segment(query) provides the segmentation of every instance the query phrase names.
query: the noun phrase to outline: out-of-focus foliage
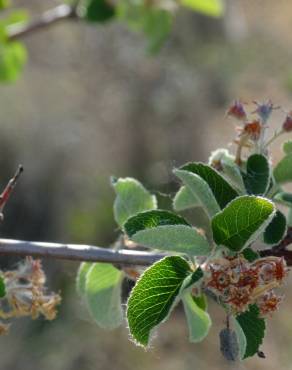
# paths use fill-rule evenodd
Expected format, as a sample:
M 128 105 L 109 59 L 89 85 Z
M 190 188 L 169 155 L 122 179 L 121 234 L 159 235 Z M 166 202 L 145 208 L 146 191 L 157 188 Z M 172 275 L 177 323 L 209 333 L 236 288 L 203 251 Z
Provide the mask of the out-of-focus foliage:
M 215 17 L 219 17 L 223 14 L 224 10 L 224 6 L 222 1 L 220 0 L 181 0 L 181 5 L 182 5 L 196 11 L 206 15 Z
M 28 16 L 26 12 L 22 10 L 15 10 L 0 20 L 0 82 L 11 82 L 15 81 L 19 77 L 26 62 L 27 58 L 27 54 L 25 46 L 21 43 L 16 41 L 9 41 L 9 29 L 15 25 L 27 22 Z M 8 6 L 8 3 L 0 4 L 0 9 L 4 9 L 3 5 Z
M 146 0 L 123 0 L 113 3 L 108 0 L 88 0 L 74 1 L 69 1 L 72 12 L 68 12 L 68 17 L 75 19 L 79 18 L 89 23 L 104 23 L 110 20 L 115 20 L 125 22 L 128 26 L 132 30 L 144 33 L 148 40 L 148 51 L 154 53 L 159 50 L 170 33 L 173 22 L 174 13 L 178 6 L 175 0 L 164 0 L 160 2 L 150 2 Z M 0 82 L 13 82 L 20 76 L 27 59 L 26 49 L 23 43 L 17 42 L 11 40 L 11 30 L 19 29 L 23 25 L 29 27 L 27 12 L 20 10 L 10 8 L 8 14 L 5 13 L 0 21 Z M 223 12 L 223 7 L 220 0 L 210 0 L 206 1 L 196 0 L 182 0 L 181 5 L 209 16 L 220 16 Z M 5 9 L 11 5 L 8 0 L 0 0 L 0 10 Z M 50 16 L 45 22 L 51 23 Z

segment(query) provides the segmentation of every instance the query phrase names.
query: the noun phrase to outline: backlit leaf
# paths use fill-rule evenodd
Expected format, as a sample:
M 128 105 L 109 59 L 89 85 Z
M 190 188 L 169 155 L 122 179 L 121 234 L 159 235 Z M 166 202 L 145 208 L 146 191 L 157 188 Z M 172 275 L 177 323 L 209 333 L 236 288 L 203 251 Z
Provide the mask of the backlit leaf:
M 212 220 L 213 240 L 219 245 L 227 246 L 230 250 L 237 252 L 247 246 L 257 238 L 264 230 L 271 221 L 275 212 L 275 208 L 272 202 L 265 198 L 253 196 L 241 196 L 229 203 L 228 206 L 215 216 Z
M 156 197 L 148 192 L 141 183 L 136 180 L 132 178 L 120 178 L 116 180 L 112 180 L 112 185 L 116 193 L 116 198 L 114 204 L 114 216 L 117 223 L 122 227 L 126 220 L 130 217 L 134 215 L 143 211 L 157 208 L 157 204 Z
M 145 271 L 137 282 L 130 295 L 127 306 L 127 315 L 130 332 L 134 340 L 139 344 L 143 346 L 148 346 L 152 330 L 167 319 L 178 300 L 181 287 L 185 279 L 191 272 L 189 264 L 183 258 L 176 256 L 170 256 L 162 259 L 154 264 Z
M 93 263 L 86 276 L 85 295 L 89 310 L 96 323 L 101 327 L 105 329 L 113 329 L 117 327 L 122 323 L 123 317 L 123 313 L 121 305 L 121 284 L 123 276 L 122 272 L 114 267 L 110 264 L 100 263 Z
M 189 340 L 194 343 L 202 341 L 207 335 L 211 326 L 211 320 L 209 314 L 204 310 L 197 305 L 190 293 L 186 293 L 182 299 L 187 321 L 189 332 Z

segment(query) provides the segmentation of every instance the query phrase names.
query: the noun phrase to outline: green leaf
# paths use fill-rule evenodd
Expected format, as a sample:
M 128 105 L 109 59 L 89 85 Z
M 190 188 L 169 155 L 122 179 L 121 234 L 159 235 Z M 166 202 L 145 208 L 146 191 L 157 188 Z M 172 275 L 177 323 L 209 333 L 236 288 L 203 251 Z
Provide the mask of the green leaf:
M 250 305 L 249 310 L 243 313 L 236 317 L 238 323 L 242 329 L 246 338 L 246 350 L 243 358 L 251 357 L 259 351 L 259 347 L 262 343 L 265 333 L 265 320 L 259 317 L 259 308 L 255 305 Z
M 120 0 L 117 5 L 117 14 L 120 19 L 126 22 L 129 27 L 136 32 L 142 32 L 148 37 L 148 52 L 154 53 L 159 50 L 165 41 L 171 30 L 173 18 L 171 12 L 160 8 L 158 4 L 152 5 L 140 0 Z
M 184 281 L 181 287 L 180 292 L 181 293 L 187 289 L 191 288 L 202 279 L 204 275 L 203 271 L 199 266 L 195 271 L 187 276 Z
M 175 251 L 181 253 L 185 253 L 189 255 L 207 255 L 211 249 L 207 240 L 196 228 L 189 226 L 187 222 L 182 217 L 167 211 L 158 210 L 157 210 L 143 212 L 130 218 L 124 225 L 125 231 L 132 240 L 137 243 L 148 247 L 168 251 Z
M 152 209 L 157 209 L 157 204 L 156 197 L 152 195 L 145 189 L 141 183 L 136 180 L 132 178 L 120 178 L 120 179 L 112 181 L 112 185 L 117 195 L 114 204 L 114 216 L 117 223 L 122 227 L 126 220 L 130 217 L 140 212 Z
M 83 5 L 85 9 L 84 8 L 84 12 L 83 16 L 87 21 L 92 22 L 105 22 L 111 19 L 115 16 L 115 9 L 113 5 L 113 4 L 106 0 L 87 0 L 85 4 Z
M 90 269 L 92 265 L 92 263 L 88 262 L 82 262 L 79 267 L 77 274 L 76 283 L 76 288 L 77 292 L 80 296 L 84 296 L 85 294 L 86 278 L 87 274 Z
M 288 227 L 292 227 L 292 208 L 289 208 L 287 218 L 287 225 Z
M 289 153 L 278 163 L 274 169 L 274 172 L 273 172 L 276 182 L 280 183 L 284 183 L 292 181 L 292 153 Z
M 220 211 L 219 205 L 218 204 L 208 184 L 199 176 L 188 171 L 178 170 L 174 170 L 175 175 L 180 178 L 187 187 L 198 200 L 201 206 L 205 211 L 209 217 L 213 217 L 216 213 Z
M 189 331 L 189 340 L 194 343 L 202 341 L 206 337 L 208 333 L 212 323 L 210 317 L 208 313 L 197 305 L 190 293 L 186 293 L 182 299 L 185 312 Z
M 273 199 L 277 202 L 286 206 L 291 207 L 292 207 L 292 193 L 284 192 L 280 192 L 276 194 Z
M 23 67 L 26 62 L 27 58 L 27 53 L 25 47 L 21 43 L 17 42 L 9 42 L 5 44 L 0 44 L 0 81 L 5 82 L 10 82 L 14 81 L 18 78 L 22 71 Z
M 218 204 L 219 204 L 220 208 L 224 208 L 229 202 L 238 196 L 238 194 L 228 183 L 216 170 L 205 164 L 201 163 L 189 163 L 179 168 L 180 170 L 187 171 L 196 175 L 200 176 L 209 186 L 216 199 Z
M 283 148 L 282 148 L 285 154 L 289 154 L 292 153 L 292 140 L 290 140 L 288 141 L 283 144 Z
M 219 17 L 223 16 L 224 8 L 222 0 L 181 0 L 181 5 L 182 5 L 195 11 L 203 14 L 207 16 L 215 17 Z
M 159 226 L 180 225 L 185 225 L 190 226 L 186 220 L 182 217 L 171 212 L 162 210 L 152 210 L 148 211 L 142 212 L 128 219 L 124 226 L 125 231 L 130 238 L 135 234 L 143 230 L 154 228 Z
M 265 194 L 269 185 L 270 181 L 270 169 L 268 161 L 266 157 L 262 155 L 258 154 L 254 154 L 248 158 L 246 170 L 246 174 L 243 174 L 244 183 L 248 194 L 261 195 Z
M 225 174 L 228 178 L 236 190 L 241 193 L 245 193 L 245 185 L 241 174 L 239 168 L 235 162 L 231 160 L 228 159 L 228 160 L 224 158 L 224 159 L 221 160 L 221 164 L 223 169 L 223 174 Z
M 187 254 L 191 256 L 204 256 L 210 254 L 211 248 L 206 238 L 198 232 L 196 228 L 184 225 L 171 225 L 169 226 L 159 226 L 155 228 L 146 229 L 136 233 L 130 238 L 137 243 L 152 248 L 167 251 L 172 251 Z
M 278 210 L 277 210 L 272 220 L 265 230 L 263 235 L 263 239 L 266 244 L 274 245 L 279 243 L 283 238 L 285 235 L 287 228 L 286 222 L 286 218 L 283 213 Z
M 4 279 L 1 275 L 0 277 L 0 298 L 1 298 L 5 297 L 6 293 L 6 287 Z
M 205 311 L 207 310 L 208 304 L 206 295 L 203 293 L 199 296 L 192 296 L 192 298 L 198 307 Z
M 173 200 L 173 206 L 176 211 L 181 211 L 201 205 L 199 201 L 189 188 L 185 186 L 182 186 L 176 194 Z
M 241 196 L 232 201 L 228 206 L 215 216 L 212 220 L 213 237 L 216 244 L 225 246 L 233 251 L 238 252 L 248 245 L 253 242 L 266 227 L 270 222 L 273 217 L 275 212 L 275 208 L 273 203 L 267 199 L 261 197 L 251 196 Z
M 176 256 L 170 256 L 158 261 L 145 271 L 137 282 L 130 295 L 127 306 L 127 315 L 130 332 L 133 338 L 137 343 L 143 346 L 147 346 L 151 335 L 151 331 L 158 325 L 166 320 L 177 302 L 179 298 L 179 293 L 182 285 L 185 279 L 191 272 L 189 264 L 183 258 Z
M 231 319 L 236 335 L 239 348 L 239 359 L 241 360 L 244 358 L 246 350 L 247 345 L 247 341 L 243 330 L 239 323 L 238 322 L 235 317 L 232 316 Z
M 122 323 L 123 317 L 123 312 L 121 306 L 121 284 L 123 276 L 122 272 L 114 267 L 110 264 L 94 263 L 88 272 L 86 277 L 85 296 L 89 310 L 96 323 L 101 327 L 105 329 L 113 329 L 117 327 Z
M 242 254 L 247 261 L 252 262 L 259 258 L 260 256 L 259 254 L 252 249 L 248 247 L 246 248 L 242 251 Z

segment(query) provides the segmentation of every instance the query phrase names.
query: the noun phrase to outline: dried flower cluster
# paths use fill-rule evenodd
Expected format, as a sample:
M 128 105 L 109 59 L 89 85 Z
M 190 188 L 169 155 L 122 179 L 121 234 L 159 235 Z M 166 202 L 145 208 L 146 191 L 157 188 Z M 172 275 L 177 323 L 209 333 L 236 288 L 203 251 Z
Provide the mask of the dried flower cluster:
M 249 262 L 242 256 L 229 258 L 230 257 L 216 259 L 207 265 L 207 278 L 205 282 L 205 287 L 210 290 L 219 298 L 221 302 L 228 305 L 231 309 L 233 314 L 237 314 L 246 310 L 250 304 L 256 303 L 260 310 L 261 315 L 266 315 L 273 312 L 277 309 L 282 297 L 276 295 L 274 289 L 280 286 L 288 272 L 284 258 L 272 257 L 260 258 L 253 262 Z
M 48 320 L 53 320 L 56 316 L 56 306 L 60 303 L 61 298 L 58 294 L 52 293 L 46 293 L 45 283 L 46 279 L 40 260 L 34 260 L 28 256 L 18 267 L 16 270 L 7 271 L 2 274 L 5 286 L 5 294 L 0 303 L 0 318 L 5 320 L 18 317 L 29 316 L 33 319 L 35 319 L 42 315 Z M 2 322 L 0 324 L 0 334 L 7 334 L 10 324 Z

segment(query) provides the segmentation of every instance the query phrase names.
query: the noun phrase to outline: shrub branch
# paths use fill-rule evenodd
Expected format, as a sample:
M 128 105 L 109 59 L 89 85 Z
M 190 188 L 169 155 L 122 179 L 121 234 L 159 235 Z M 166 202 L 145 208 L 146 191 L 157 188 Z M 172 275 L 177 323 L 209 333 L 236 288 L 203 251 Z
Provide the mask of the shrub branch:
M 0 239 L 0 255 L 32 256 L 42 258 L 48 258 L 78 261 L 101 262 L 125 265 L 148 266 L 166 256 L 165 253 L 150 252 L 133 250 L 134 249 L 122 249 L 118 250 L 88 245 L 76 244 L 68 244 L 44 242 L 37 242 L 8 239 Z M 263 257 L 268 256 L 284 256 L 288 266 L 292 266 L 292 251 L 287 249 L 287 245 L 292 244 L 292 228 L 289 228 L 286 236 L 279 245 L 267 250 L 260 251 L 260 255 Z

